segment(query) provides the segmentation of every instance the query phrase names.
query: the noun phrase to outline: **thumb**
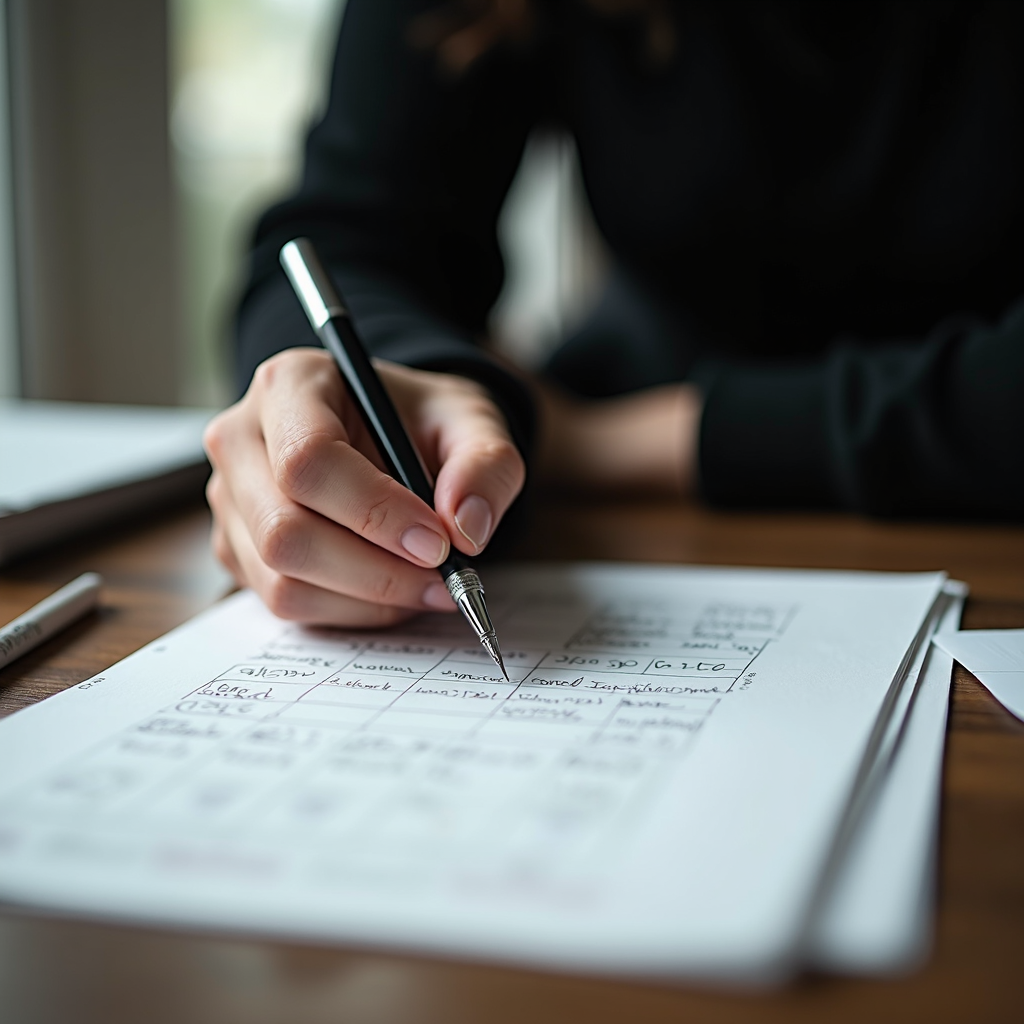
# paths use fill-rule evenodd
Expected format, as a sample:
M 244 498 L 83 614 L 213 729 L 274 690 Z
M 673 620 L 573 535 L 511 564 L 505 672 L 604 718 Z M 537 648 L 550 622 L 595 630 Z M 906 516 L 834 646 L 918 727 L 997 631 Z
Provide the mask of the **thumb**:
M 466 554 L 475 555 L 483 550 L 504 514 L 522 488 L 525 480 L 525 465 L 517 447 L 512 440 L 503 416 L 491 400 L 478 395 L 449 402 L 439 426 L 437 449 L 440 465 L 435 486 L 435 509 L 448 531 L 454 546 Z

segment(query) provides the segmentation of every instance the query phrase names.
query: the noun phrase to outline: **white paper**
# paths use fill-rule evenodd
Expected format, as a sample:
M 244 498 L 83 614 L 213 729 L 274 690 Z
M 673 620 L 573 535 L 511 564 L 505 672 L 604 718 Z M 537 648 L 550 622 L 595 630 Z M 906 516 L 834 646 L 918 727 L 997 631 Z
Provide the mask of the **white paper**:
M 825 864 L 854 799 L 854 785 L 912 666 L 906 654 L 942 587 L 943 574 L 868 574 L 629 567 L 571 566 L 487 570 L 488 597 L 513 682 L 505 685 L 455 617 L 425 616 L 401 632 L 371 634 L 305 630 L 275 620 L 251 594 L 240 594 L 97 677 L 0 722 L 0 898 L 72 912 L 514 960 L 546 966 L 649 975 L 771 979 L 795 968 Z
M 905 687 L 905 711 L 894 713 L 892 751 L 881 754 L 884 779 L 872 794 L 840 862 L 808 941 L 808 958 L 819 967 L 850 973 L 893 973 L 911 970 L 923 963 L 931 943 L 942 767 L 952 660 L 940 650 L 923 645 L 912 675 L 916 683 Z M 954 583 L 954 589 L 938 628 L 955 629 L 959 622 L 966 588 Z
M 944 632 L 936 636 L 933 642 L 974 675 L 1006 709 L 1024 721 L 1024 630 L 967 630 L 958 632 Z

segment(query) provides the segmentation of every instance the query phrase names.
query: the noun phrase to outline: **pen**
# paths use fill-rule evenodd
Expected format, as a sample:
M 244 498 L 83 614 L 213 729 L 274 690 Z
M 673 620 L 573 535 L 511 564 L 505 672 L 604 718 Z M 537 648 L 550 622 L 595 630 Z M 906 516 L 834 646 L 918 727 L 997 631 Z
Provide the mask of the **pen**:
M 0 628 L 0 667 L 4 666 L 37 646 L 84 615 L 96 605 L 102 578 L 98 573 L 90 572 L 80 576 L 38 603 L 22 615 Z
M 285 243 L 280 252 L 281 263 L 314 330 L 339 367 L 389 473 L 433 508 L 433 487 L 429 474 L 408 435 L 358 336 L 347 309 L 319 259 L 310 239 L 300 238 Z M 483 587 L 479 576 L 468 560 L 452 549 L 447 559 L 438 568 L 452 597 L 486 651 L 508 680 L 495 631 L 486 606 Z

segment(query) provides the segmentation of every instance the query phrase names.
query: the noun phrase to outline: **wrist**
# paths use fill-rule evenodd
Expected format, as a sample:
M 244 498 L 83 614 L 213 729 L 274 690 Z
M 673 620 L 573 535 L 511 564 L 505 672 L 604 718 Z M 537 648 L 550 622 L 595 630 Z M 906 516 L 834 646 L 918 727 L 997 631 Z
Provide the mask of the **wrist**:
M 698 438 L 702 401 L 698 388 L 688 384 L 673 384 L 603 401 L 585 403 L 542 392 L 543 427 L 540 466 L 541 474 L 557 485 L 580 489 L 670 494 L 682 496 L 693 492 L 697 476 Z

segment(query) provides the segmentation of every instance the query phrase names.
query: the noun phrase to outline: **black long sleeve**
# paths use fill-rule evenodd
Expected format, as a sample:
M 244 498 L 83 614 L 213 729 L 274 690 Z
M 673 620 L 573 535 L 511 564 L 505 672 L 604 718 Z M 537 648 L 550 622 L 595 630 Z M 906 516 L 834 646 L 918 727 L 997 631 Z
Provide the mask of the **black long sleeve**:
M 700 441 L 700 478 L 705 497 L 717 504 L 847 508 L 872 514 L 1021 516 L 1024 504 L 1024 292 L 1024 5 L 1013 3 L 848 4 L 730 3 L 674 5 L 671 59 L 652 59 L 642 13 L 607 18 L 583 0 L 537 2 L 537 29 L 526 42 L 499 43 L 460 77 L 441 74 L 434 54 L 409 44 L 409 26 L 437 0 L 348 0 L 326 115 L 309 136 L 303 181 L 295 196 L 267 213 L 257 230 L 252 275 L 238 318 L 239 381 L 272 352 L 313 339 L 276 266 L 278 246 L 300 233 L 316 239 L 342 285 L 362 332 L 377 354 L 413 365 L 465 373 L 491 388 L 526 451 L 533 416 L 526 389 L 477 347 L 503 276 L 494 225 L 529 130 L 541 123 L 557 124 L 575 137 L 588 198 L 616 265 L 606 302 L 551 361 L 551 376 L 582 395 L 607 395 L 672 381 L 694 380 L 706 393 Z
M 459 373 L 487 385 L 504 410 L 520 448 L 528 451 L 533 428 L 533 404 L 523 383 L 496 365 L 479 347 L 489 310 L 501 288 L 503 269 L 496 234 L 497 214 L 521 155 L 531 120 L 522 94 L 498 103 L 510 71 L 503 60 L 494 61 L 459 82 L 445 81 L 437 72 L 433 53 L 417 51 L 405 41 L 412 19 L 435 6 L 431 2 L 379 3 L 374 0 L 353 0 L 346 8 L 335 59 L 327 114 L 308 137 L 302 183 L 296 195 L 268 212 L 258 225 L 252 259 L 252 277 L 237 318 L 238 380 L 243 389 L 257 365 L 270 355 L 292 345 L 317 344 L 278 265 L 277 254 L 286 240 L 303 235 L 312 238 L 337 279 L 368 348 L 377 356 L 420 368 Z
M 923 340 L 868 345 L 853 339 L 836 342 L 823 357 L 782 367 L 729 365 L 712 369 L 703 416 L 700 459 L 703 491 L 711 501 L 725 505 L 762 505 L 842 508 L 881 515 L 1015 516 L 1024 513 L 1024 301 L 1012 309 L 998 325 L 986 326 L 955 317 L 940 324 Z

